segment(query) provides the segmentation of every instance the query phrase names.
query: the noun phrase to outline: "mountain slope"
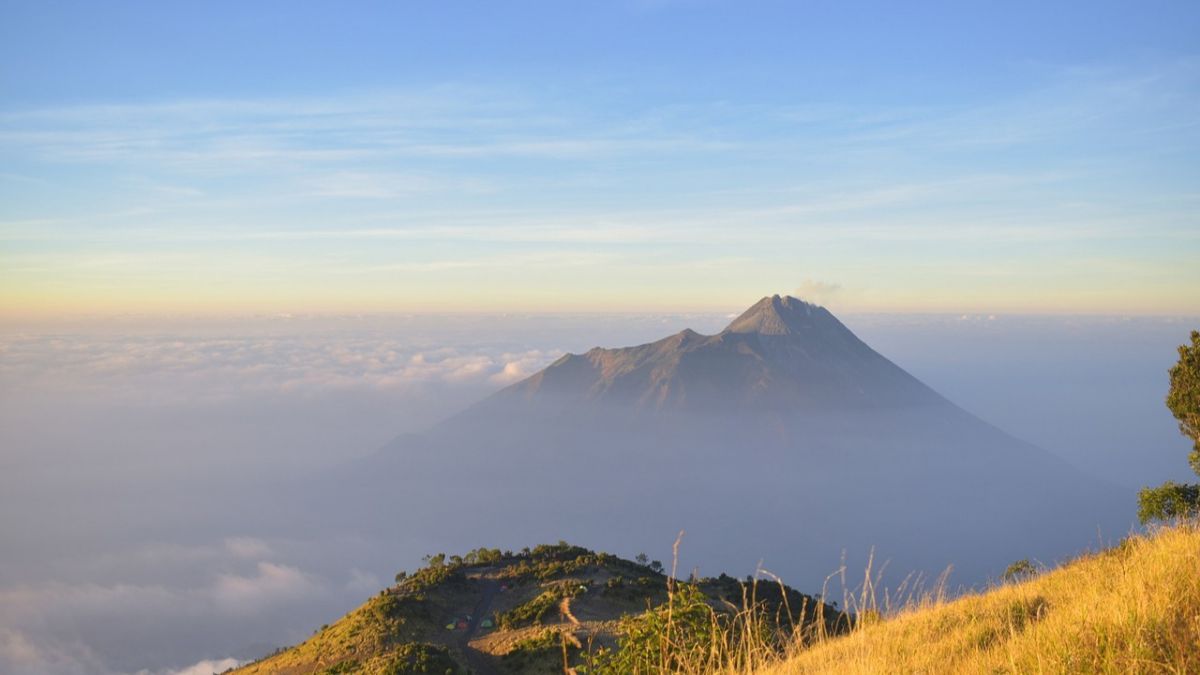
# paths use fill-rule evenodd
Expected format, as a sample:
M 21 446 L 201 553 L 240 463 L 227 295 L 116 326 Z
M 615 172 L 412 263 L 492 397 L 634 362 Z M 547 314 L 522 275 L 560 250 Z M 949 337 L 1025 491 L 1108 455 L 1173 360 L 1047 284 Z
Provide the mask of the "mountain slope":
M 577 403 L 621 403 L 658 409 L 783 410 L 825 410 L 869 406 L 908 406 L 944 402 L 940 396 L 866 345 L 825 309 L 794 298 L 775 296 L 761 299 L 717 335 L 703 336 L 689 329 L 650 344 L 616 349 L 595 348 L 582 355 L 568 354 L 539 373 L 497 394 L 495 398 L 554 399 Z
M 433 556 L 428 566 L 406 576 L 339 620 L 316 631 L 311 639 L 236 670 L 245 675 L 295 675 L 349 673 L 397 675 L 401 673 L 474 673 L 478 675 L 561 671 L 564 648 L 576 664 L 584 651 L 612 647 L 623 633 L 620 618 L 644 613 L 667 599 L 667 579 L 657 565 L 645 565 L 559 542 L 517 552 L 478 549 L 460 557 Z M 791 631 L 793 626 L 810 626 L 819 621 L 830 632 L 846 624 L 837 610 L 781 585 L 765 584 L 753 591 L 763 617 L 770 617 L 775 631 Z M 693 586 L 716 612 L 726 612 L 729 605 L 742 606 L 744 585 L 722 574 L 719 578 L 697 580 Z
M 1101 673 L 1200 673 L 1200 552 L 1200 532 L 1193 523 L 1159 531 L 1152 536 L 1131 538 L 1111 550 L 1091 555 L 1027 581 L 908 612 L 813 648 L 760 675 L 879 673 L 883 672 L 1010 673 L 1046 672 Z

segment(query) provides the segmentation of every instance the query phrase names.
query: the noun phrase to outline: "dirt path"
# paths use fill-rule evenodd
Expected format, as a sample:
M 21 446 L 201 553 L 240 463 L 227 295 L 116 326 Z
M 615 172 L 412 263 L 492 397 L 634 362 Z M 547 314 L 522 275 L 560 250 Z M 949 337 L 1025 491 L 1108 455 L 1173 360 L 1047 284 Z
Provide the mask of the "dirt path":
M 461 635 L 459 645 L 470 667 L 475 675 L 501 675 L 492 662 L 490 656 L 476 649 L 469 644 L 479 627 L 481 621 L 490 611 L 491 603 L 499 588 L 499 582 L 485 577 L 479 579 L 482 589 L 481 598 L 471 615 L 471 619 L 466 630 Z
M 564 597 L 561 601 L 559 607 L 560 614 L 570 622 L 574 626 L 579 626 L 580 622 L 573 614 L 570 607 L 571 599 L 570 597 Z

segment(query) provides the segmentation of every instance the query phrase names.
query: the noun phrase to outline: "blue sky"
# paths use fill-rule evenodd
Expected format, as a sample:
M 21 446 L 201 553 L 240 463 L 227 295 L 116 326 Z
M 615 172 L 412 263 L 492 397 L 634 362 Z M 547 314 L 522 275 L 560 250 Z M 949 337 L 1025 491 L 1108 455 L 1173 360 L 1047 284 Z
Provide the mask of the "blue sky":
M 5 3 L 0 13 L 0 312 L 12 315 L 145 312 L 616 309 L 727 310 L 771 292 L 798 292 L 836 308 L 867 311 L 1200 313 L 1200 7 L 1193 3 L 792 3 L 643 1 L 600 3 Z

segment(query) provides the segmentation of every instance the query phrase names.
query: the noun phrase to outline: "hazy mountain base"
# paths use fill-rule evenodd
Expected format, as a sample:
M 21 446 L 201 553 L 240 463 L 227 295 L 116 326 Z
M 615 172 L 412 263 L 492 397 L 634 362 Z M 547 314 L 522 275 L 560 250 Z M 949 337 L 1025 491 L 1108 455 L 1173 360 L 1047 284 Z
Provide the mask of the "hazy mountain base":
M 438 542 L 440 548 L 467 548 L 478 543 L 555 539 L 564 534 L 611 549 L 662 552 L 680 529 L 687 530 L 682 565 L 750 572 L 760 563 L 793 582 L 817 583 L 845 563 L 861 569 L 871 549 L 890 563 L 885 579 L 894 582 L 914 571 L 935 577 L 952 563 L 955 581 L 972 584 L 997 576 L 1012 559 L 1034 558 L 1049 562 L 1101 544 L 1100 533 L 1120 537 L 1132 524 L 1131 496 L 1091 481 L 1040 450 L 1016 440 L 954 408 L 920 406 L 855 414 L 786 415 L 777 413 L 630 415 L 627 410 L 593 405 L 586 414 L 493 410 L 459 418 L 427 437 L 403 439 L 370 460 L 329 479 L 337 488 L 337 498 L 326 501 L 318 489 L 310 492 L 314 523 L 369 530 L 383 536 Z

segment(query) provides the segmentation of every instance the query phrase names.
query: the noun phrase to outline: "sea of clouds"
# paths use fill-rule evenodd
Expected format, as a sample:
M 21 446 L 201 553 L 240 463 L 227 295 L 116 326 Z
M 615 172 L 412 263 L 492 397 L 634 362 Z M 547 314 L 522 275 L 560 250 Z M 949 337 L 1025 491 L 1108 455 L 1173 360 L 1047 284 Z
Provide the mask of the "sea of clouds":
M 263 317 L 235 319 L 117 320 L 18 326 L 0 328 L 0 539 L 5 542 L 0 578 L 0 672 L 15 674 L 206 675 L 303 639 L 386 585 L 397 570 L 415 567 L 428 547 L 421 541 L 380 541 L 353 532 L 267 526 L 251 512 L 267 512 L 290 478 L 307 476 L 369 454 L 400 433 L 420 431 L 571 351 L 644 342 L 688 328 L 713 333 L 729 321 L 728 315 L 707 315 L 359 317 Z M 1166 371 L 1195 319 L 848 315 L 843 320 L 868 343 L 972 412 L 1108 480 L 1134 485 L 1186 477 L 1186 446 L 1162 404 Z M 514 549 L 538 542 L 479 542 Z
M 210 673 L 299 639 L 382 588 L 397 570 L 415 565 L 425 551 L 412 542 L 375 542 L 347 532 L 261 531 L 221 505 L 255 492 L 267 503 L 293 479 L 367 455 L 401 433 L 422 430 L 495 390 L 534 373 L 570 349 L 587 349 L 589 339 L 646 340 L 663 330 L 664 317 L 274 317 L 228 320 L 117 320 L 9 328 L 0 335 L 0 530 L 6 543 L 5 565 L 0 568 L 0 673 Z

